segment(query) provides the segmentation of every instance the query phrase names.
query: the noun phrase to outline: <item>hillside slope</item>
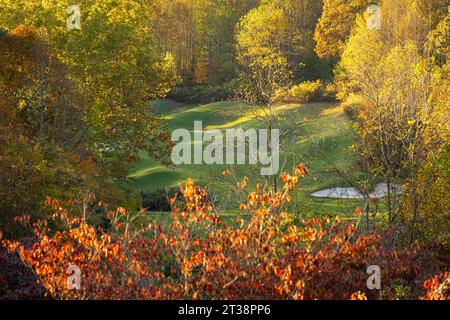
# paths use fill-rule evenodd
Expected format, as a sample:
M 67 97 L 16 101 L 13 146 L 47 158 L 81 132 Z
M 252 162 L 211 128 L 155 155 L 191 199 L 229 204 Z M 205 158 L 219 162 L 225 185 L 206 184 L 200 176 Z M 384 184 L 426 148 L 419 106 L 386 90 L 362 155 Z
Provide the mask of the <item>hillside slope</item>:
M 281 132 L 282 155 L 280 159 L 280 164 L 285 164 L 285 170 L 292 168 L 292 164 L 302 162 L 309 168 L 310 173 L 301 183 L 298 200 L 299 210 L 306 210 L 316 212 L 347 212 L 359 204 L 357 200 L 343 200 L 321 199 L 311 198 L 310 193 L 324 188 L 338 186 L 346 186 L 355 182 L 362 176 L 353 154 L 348 150 L 353 142 L 354 135 L 350 121 L 341 108 L 337 105 L 326 103 L 311 103 L 307 104 L 297 104 L 281 105 L 276 108 L 280 118 L 279 125 Z M 169 100 L 157 100 L 152 103 L 155 112 L 164 117 L 167 126 L 172 130 L 178 128 L 185 128 L 192 131 L 194 121 L 202 121 L 204 130 L 215 128 L 219 129 L 236 128 L 244 129 L 261 127 L 261 123 L 248 115 L 248 108 L 235 102 L 218 102 L 202 105 L 188 105 Z M 182 165 L 174 167 L 165 167 L 144 154 L 144 159 L 141 163 L 134 167 L 129 176 L 132 180 L 132 188 L 141 191 L 148 191 L 176 186 L 190 177 L 201 184 L 208 184 L 211 189 L 219 193 L 226 189 L 224 182 L 220 180 L 220 172 L 228 167 L 224 165 Z M 242 176 L 249 168 L 245 166 L 239 166 L 236 171 Z

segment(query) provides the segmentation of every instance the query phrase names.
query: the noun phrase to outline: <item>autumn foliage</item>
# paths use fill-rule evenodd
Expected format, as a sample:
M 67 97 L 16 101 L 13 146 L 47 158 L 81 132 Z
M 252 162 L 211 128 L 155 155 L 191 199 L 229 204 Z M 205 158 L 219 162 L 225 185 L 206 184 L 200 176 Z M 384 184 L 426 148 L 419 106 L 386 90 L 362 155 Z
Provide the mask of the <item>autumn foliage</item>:
M 432 278 L 428 279 L 424 282 L 424 287 L 426 290 L 426 294 L 424 298 L 427 300 L 449 300 L 450 288 L 450 276 L 448 272 L 440 275 L 436 275 Z
M 2 242 L 10 253 L 17 252 L 24 263 L 30 267 L 52 298 L 67 299 L 356 299 L 396 298 L 392 285 L 399 281 L 411 283 L 417 276 L 419 271 L 414 261 L 414 247 L 404 251 L 389 249 L 377 233 L 359 234 L 357 225 L 343 222 L 340 218 L 313 219 L 294 225 L 291 215 L 284 210 L 286 203 L 291 201 L 291 192 L 308 171 L 300 164 L 292 175 L 285 173 L 282 177 L 284 182 L 283 189 L 276 192 L 261 185 L 248 193 L 247 201 L 241 204 L 242 216 L 228 226 L 222 221 L 207 192 L 189 180 L 180 187 L 181 194 L 168 200 L 172 206 L 170 223 L 167 227 L 158 223 L 144 224 L 143 212 L 131 213 L 122 208 L 106 212 L 111 225 L 107 230 L 87 224 L 86 218 L 70 213 L 76 202 L 62 203 L 53 199 L 45 200 L 53 213 L 48 219 L 31 223 L 27 216 L 17 217 L 15 222 L 32 227 L 38 240 L 31 246 L 7 240 Z M 426 298 L 448 298 L 444 287 L 448 285 L 448 274 L 443 279 L 437 278 L 425 282 Z M 382 291 L 367 290 L 367 267 L 372 264 L 379 265 L 382 271 Z M 71 264 L 81 269 L 81 290 L 69 290 L 67 269 Z

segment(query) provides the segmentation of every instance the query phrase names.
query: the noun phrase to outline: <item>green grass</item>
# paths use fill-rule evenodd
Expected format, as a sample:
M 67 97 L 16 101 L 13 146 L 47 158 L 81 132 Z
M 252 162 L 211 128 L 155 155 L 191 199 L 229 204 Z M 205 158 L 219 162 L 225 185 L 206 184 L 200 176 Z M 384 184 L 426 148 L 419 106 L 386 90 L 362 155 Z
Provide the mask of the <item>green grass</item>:
M 351 213 L 356 206 L 362 206 L 361 200 L 340 200 L 311 198 L 310 193 L 327 187 L 344 186 L 355 183 L 364 177 L 358 166 L 353 154 L 348 150 L 354 139 L 354 133 L 348 118 L 339 106 L 327 103 L 312 103 L 308 104 L 297 104 L 281 105 L 276 108 L 280 119 L 278 126 L 282 131 L 280 165 L 285 163 L 284 170 L 291 171 L 293 163 L 303 162 L 309 169 L 309 175 L 301 180 L 294 205 L 298 211 L 319 214 L 337 213 L 342 214 Z M 203 121 L 203 129 L 224 129 L 238 127 L 244 129 L 262 127 L 262 124 L 249 115 L 250 107 L 233 102 L 218 102 L 202 105 L 189 105 L 169 100 L 152 101 L 153 111 L 163 117 L 165 123 L 170 130 L 182 127 L 192 131 L 194 121 L 199 120 Z M 143 153 L 143 161 L 134 167 L 129 176 L 132 180 L 131 185 L 136 190 L 148 191 L 167 187 L 175 187 L 189 177 L 201 184 L 207 184 L 209 189 L 222 196 L 228 188 L 219 177 L 226 165 L 183 165 L 166 168 Z M 239 176 L 248 174 L 250 167 L 245 165 L 236 167 Z M 236 214 L 235 206 L 228 204 L 226 214 L 232 215 Z

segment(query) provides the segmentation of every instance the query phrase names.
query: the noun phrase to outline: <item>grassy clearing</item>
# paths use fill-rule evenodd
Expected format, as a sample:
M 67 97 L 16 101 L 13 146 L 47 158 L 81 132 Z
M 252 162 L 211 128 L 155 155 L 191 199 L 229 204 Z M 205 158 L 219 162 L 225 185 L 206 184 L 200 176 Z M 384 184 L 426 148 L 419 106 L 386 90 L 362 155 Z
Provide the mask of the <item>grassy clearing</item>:
M 284 170 L 291 170 L 293 163 L 303 162 L 309 169 L 311 173 L 301 181 L 294 206 L 298 212 L 318 213 L 322 214 L 333 213 L 346 214 L 352 212 L 355 207 L 362 205 L 362 200 L 340 200 L 311 198 L 310 193 L 324 188 L 339 186 L 347 186 L 360 180 L 365 176 L 360 171 L 353 154 L 349 150 L 354 138 L 351 122 L 339 106 L 327 103 L 311 103 L 309 104 L 291 104 L 277 106 L 277 112 L 280 117 L 279 126 L 282 132 L 280 165 L 284 165 Z M 248 115 L 249 108 L 234 102 L 218 102 L 202 105 L 189 105 L 168 100 L 157 100 L 152 103 L 155 112 L 163 117 L 166 124 L 170 129 L 185 128 L 192 131 L 194 121 L 203 120 L 203 129 L 252 128 L 262 127 L 261 123 Z M 175 186 L 189 178 L 201 184 L 207 184 L 211 190 L 222 196 L 228 188 L 223 180 L 219 180 L 220 172 L 228 167 L 226 165 L 183 165 L 167 168 L 143 154 L 143 161 L 134 167 L 130 174 L 133 189 L 141 191 L 147 191 Z M 236 166 L 237 176 L 242 176 L 252 170 L 247 166 Z M 234 215 L 238 212 L 233 205 L 228 205 L 224 215 Z

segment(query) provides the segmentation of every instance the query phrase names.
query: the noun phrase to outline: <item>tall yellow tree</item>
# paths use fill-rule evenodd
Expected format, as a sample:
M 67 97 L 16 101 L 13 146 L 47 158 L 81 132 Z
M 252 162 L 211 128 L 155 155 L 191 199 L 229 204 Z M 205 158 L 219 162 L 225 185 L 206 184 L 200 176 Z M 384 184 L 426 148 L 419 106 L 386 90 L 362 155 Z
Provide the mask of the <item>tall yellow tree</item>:
M 337 79 L 341 89 L 341 98 L 354 94 L 361 96 L 364 101 L 360 107 L 357 128 L 360 140 L 357 146 L 358 153 L 366 165 L 375 174 L 383 177 L 388 182 L 388 188 L 394 183 L 404 184 L 406 192 L 403 201 L 409 202 L 409 211 L 399 211 L 400 200 L 395 192 L 388 192 L 387 205 L 390 223 L 396 223 L 402 220 L 407 226 L 409 240 L 416 237 L 419 223 L 427 213 L 422 210 L 421 202 L 427 197 L 423 181 L 419 183 L 421 169 L 432 158 L 437 156 L 438 151 L 448 139 L 450 133 L 448 125 L 449 120 L 448 107 L 450 101 L 448 91 L 449 79 L 445 66 L 436 65 L 423 49 L 427 28 L 417 2 L 413 0 L 394 1 L 386 0 L 381 7 L 383 13 L 383 27 L 379 30 L 370 30 L 366 24 L 366 17 L 358 16 L 355 28 L 350 36 L 338 66 Z
M 322 14 L 317 24 L 314 37 L 316 42 L 315 50 L 319 57 L 327 59 L 336 60 L 339 58 L 344 48 L 345 43 L 355 23 L 356 14 L 363 12 L 370 5 L 375 2 L 368 0 L 349 1 L 345 0 L 324 0 L 324 2 Z

